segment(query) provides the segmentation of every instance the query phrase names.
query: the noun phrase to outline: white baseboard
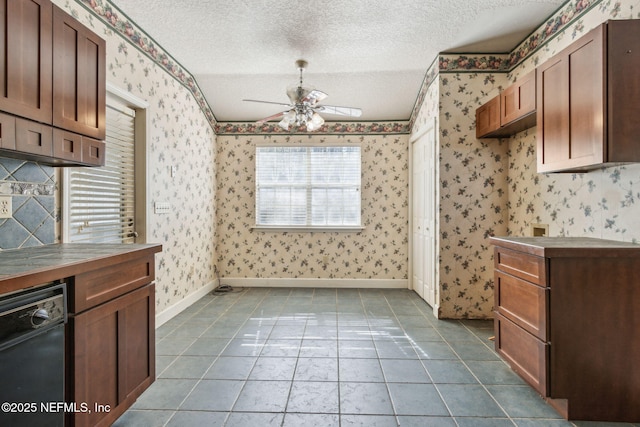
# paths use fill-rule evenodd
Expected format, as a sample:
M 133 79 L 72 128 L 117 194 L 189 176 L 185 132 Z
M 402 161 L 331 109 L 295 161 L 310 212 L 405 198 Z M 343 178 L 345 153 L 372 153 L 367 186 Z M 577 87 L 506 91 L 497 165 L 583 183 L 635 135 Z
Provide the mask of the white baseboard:
M 227 277 L 221 278 L 220 283 L 224 285 L 230 285 L 233 287 L 288 287 L 311 288 L 360 288 L 377 289 L 396 288 L 407 289 L 409 284 L 407 279 L 334 279 L 312 278 L 238 278 Z
M 211 292 L 215 287 L 215 282 L 211 282 L 196 291 L 188 295 L 183 299 L 157 314 L 155 319 L 157 328 L 187 308 L 207 294 Z
M 357 288 L 380 289 L 408 289 L 408 279 L 329 279 L 307 278 L 221 278 L 220 284 L 233 286 L 238 288 L 243 287 L 288 287 L 311 288 Z M 214 289 L 216 285 L 215 282 L 210 282 L 201 288 L 161 312 L 156 314 L 156 329 L 187 308 Z

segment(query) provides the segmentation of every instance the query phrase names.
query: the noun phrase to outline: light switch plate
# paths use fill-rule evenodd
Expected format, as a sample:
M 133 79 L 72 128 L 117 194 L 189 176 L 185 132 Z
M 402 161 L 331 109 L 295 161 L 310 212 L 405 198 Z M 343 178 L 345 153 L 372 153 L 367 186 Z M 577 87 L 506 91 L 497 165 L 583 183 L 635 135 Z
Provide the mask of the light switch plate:
M 168 202 L 155 202 L 154 207 L 154 213 L 157 214 L 168 214 L 171 210 L 171 204 Z
M 12 196 L 0 196 L 0 218 L 11 218 L 12 216 Z

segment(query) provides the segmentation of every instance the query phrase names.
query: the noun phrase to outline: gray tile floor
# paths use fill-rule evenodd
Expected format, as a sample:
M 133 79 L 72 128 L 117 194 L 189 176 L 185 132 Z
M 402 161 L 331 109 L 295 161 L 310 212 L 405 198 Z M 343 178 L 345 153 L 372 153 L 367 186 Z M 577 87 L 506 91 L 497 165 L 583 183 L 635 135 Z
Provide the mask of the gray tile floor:
M 444 321 L 435 319 L 429 306 L 412 291 L 398 290 L 251 288 L 220 295 L 208 295 L 157 329 L 157 380 L 113 426 L 224 426 L 259 427 L 277 426 L 294 427 L 368 426 L 474 427 L 493 426 L 553 427 L 572 426 L 622 426 L 631 424 L 566 422 L 501 361 L 493 350 L 491 321 Z

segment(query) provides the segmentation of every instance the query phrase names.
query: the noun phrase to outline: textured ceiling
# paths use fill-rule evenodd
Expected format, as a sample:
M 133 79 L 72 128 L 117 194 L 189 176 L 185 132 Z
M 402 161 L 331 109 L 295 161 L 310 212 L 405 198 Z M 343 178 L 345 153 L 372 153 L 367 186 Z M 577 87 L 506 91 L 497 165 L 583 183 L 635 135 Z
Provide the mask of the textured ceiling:
M 358 107 L 363 110 L 362 121 L 401 120 L 409 119 L 427 69 L 440 52 L 507 53 L 566 2 L 562 0 L 321 0 L 313 2 L 289 0 L 155 0 L 151 2 L 136 0 L 111 0 L 114 4 L 138 25 L 193 75 L 218 121 L 253 121 L 280 111 L 281 106 L 243 102 L 245 98 L 287 103 L 286 88 L 297 83 L 299 76 L 294 62 L 301 57 L 310 63 L 303 77 L 306 85 L 330 94 L 323 104 Z M 327 116 L 326 120 L 341 120 L 338 116 Z

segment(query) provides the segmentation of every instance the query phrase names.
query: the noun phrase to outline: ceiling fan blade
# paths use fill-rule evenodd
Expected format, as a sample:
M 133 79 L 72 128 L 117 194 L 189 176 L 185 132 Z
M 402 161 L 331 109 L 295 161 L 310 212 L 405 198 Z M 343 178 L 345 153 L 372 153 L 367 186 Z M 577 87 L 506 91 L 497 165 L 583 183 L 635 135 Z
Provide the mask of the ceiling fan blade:
M 259 100 L 247 99 L 243 99 L 243 101 L 250 102 L 263 103 L 279 105 L 286 106 L 292 108 L 293 108 L 293 105 L 291 104 L 276 102 Z
M 329 96 L 325 93 L 321 91 L 314 89 L 313 88 L 307 95 L 302 98 L 301 102 L 307 102 L 313 106 L 314 105 L 328 97 Z
M 282 118 L 285 112 L 279 112 L 279 113 L 266 117 L 257 121 L 256 122 L 256 123 L 261 124 L 265 123 L 265 122 L 273 120 Z
M 362 113 L 362 109 L 351 107 L 346 107 L 326 105 L 318 105 L 313 108 L 316 112 L 328 114 L 339 115 L 354 117 L 360 117 Z

